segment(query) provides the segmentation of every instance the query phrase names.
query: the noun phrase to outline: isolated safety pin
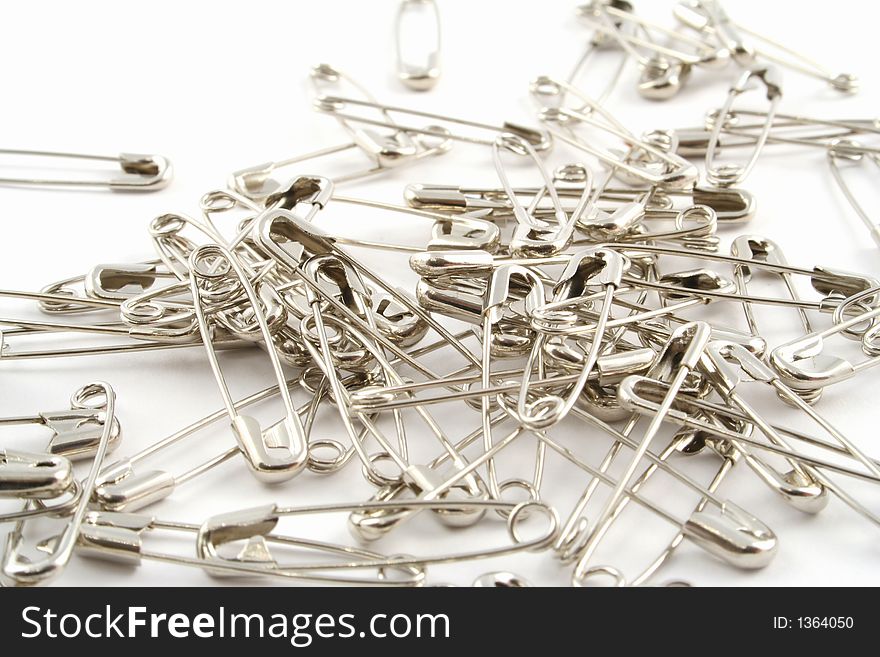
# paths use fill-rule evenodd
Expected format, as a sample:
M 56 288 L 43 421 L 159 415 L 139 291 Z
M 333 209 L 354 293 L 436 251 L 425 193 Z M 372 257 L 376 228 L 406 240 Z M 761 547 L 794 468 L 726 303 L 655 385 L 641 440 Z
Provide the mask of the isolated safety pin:
M 6 149 L 0 149 L 0 155 L 24 156 L 28 157 L 73 159 L 92 161 L 114 162 L 118 164 L 125 176 L 100 179 L 75 179 L 32 177 L 26 174 L 19 176 L 0 176 L 0 184 L 20 186 L 74 187 L 105 187 L 114 191 L 154 191 L 164 188 L 171 181 L 172 171 L 170 162 L 164 157 L 157 155 L 125 153 L 115 156 L 107 156 L 75 153 Z
M 431 90 L 436 84 L 441 74 L 440 65 L 441 29 L 439 10 L 435 0 L 400 0 L 395 21 L 395 39 L 397 62 L 397 75 L 399 80 L 411 90 L 420 91 Z M 413 43 L 418 43 L 422 53 L 418 58 L 410 57 L 410 48 Z M 414 27 L 422 27 L 416 32 L 412 31 Z M 427 41 L 423 41 L 423 35 L 427 37 Z
M 60 574 L 67 564 L 73 552 L 81 526 L 87 512 L 90 497 L 110 444 L 111 437 L 114 432 L 114 426 L 118 426 L 115 415 L 115 393 L 107 383 L 97 382 L 83 387 L 74 394 L 74 401 L 79 407 L 88 408 L 100 413 L 100 422 L 103 430 L 87 477 L 82 486 L 82 491 L 73 514 L 64 520 L 64 529 L 46 542 L 46 555 L 35 559 L 23 553 L 26 541 L 23 536 L 24 522 L 20 520 L 7 537 L 0 578 L 10 585 L 29 586 L 40 584 Z
M 782 96 L 781 80 L 775 69 L 767 67 L 747 69 L 732 87 L 715 123 L 710 136 L 705 158 L 707 177 L 710 183 L 724 187 L 739 185 L 752 170 L 771 132 L 775 113 Z M 719 145 L 723 126 L 733 110 L 734 103 L 738 97 L 747 91 L 758 88 L 759 81 L 765 92 L 765 99 L 769 105 L 766 115 L 764 126 L 755 141 L 752 152 L 744 164 L 728 163 L 718 164 L 717 155 L 720 151 Z
M 294 408 L 278 356 L 274 348 L 273 337 L 262 309 L 262 303 L 234 255 L 220 245 L 206 245 L 195 250 L 190 258 L 191 276 L 190 282 L 198 324 L 209 361 L 232 423 L 232 429 L 248 464 L 256 476 L 269 483 L 285 481 L 297 475 L 306 466 L 308 451 L 303 428 Z M 202 285 L 218 282 L 231 274 L 236 278 L 250 305 L 264 343 L 270 348 L 266 350 L 278 382 L 280 394 L 285 408 L 285 417 L 264 431 L 256 419 L 238 413 L 223 376 L 212 343 L 211 332 L 202 305 Z M 220 269 L 213 270 L 216 263 L 220 263 Z
M 835 74 L 808 57 L 793 50 L 778 42 L 731 21 L 716 0 L 682 0 L 674 6 L 673 13 L 681 23 L 697 31 L 716 36 L 721 44 L 731 49 L 731 54 L 737 62 L 746 67 L 754 63 L 755 57 L 760 57 L 809 76 L 824 80 L 834 89 L 846 93 L 852 93 L 858 90 L 859 82 L 856 76 L 846 73 Z M 778 55 L 767 48 L 755 48 L 745 45 L 738 31 L 779 51 L 784 55 Z
M 872 162 L 880 169 L 880 157 L 876 154 L 867 152 L 856 142 L 849 140 L 837 140 L 831 144 L 828 150 L 828 162 L 834 179 L 847 201 L 869 231 L 876 244 L 880 247 L 880 224 L 876 223 L 867 213 L 859 202 L 846 182 L 842 171 L 841 162 L 858 163 Z

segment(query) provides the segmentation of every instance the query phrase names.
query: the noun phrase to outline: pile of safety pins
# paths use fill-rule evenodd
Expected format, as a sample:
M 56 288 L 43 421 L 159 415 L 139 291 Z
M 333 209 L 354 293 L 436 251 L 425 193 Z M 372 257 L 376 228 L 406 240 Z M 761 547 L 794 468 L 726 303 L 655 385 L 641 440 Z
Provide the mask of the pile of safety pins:
M 43 583 L 66 567 L 72 553 L 129 562 L 154 559 L 222 574 L 314 582 L 404 586 L 432 584 L 431 564 L 541 551 L 569 565 L 576 586 L 610 576 L 615 584 L 639 585 L 651 580 L 683 541 L 739 568 L 761 569 L 777 554 L 777 536 L 760 519 L 717 492 L 732 469 L 752 471 L 754 480 L 799 512 L 819 513 L 832 496 L 873 523 L 880 519 L 856 488 L 880 482 L 880 464 L 815 410 L 824 389 L 880 362 L 880 281 L 820 266 L 789 266 L 775 242 L 751 234 L 735 237 L 729 254 L 720 253 L 719 227 L 736 228 L 754 216 L 756 200 L 741 187 L 764 148 L 779 143 L 824 149 L 835 178 L 846 190 L 841 171 L 849 162 L 877 161 L 876 121 L 815 120 L 776 112 L 783 91 L 777 67 L 819 78 L 843 93 L 856 90 L 855 77 L 835 74 L 733 22 L 715 0 L 677 2 L 674 28 L 642 20 L 626 0 L 595 0 L 577 10 L 592 32 L 589 46 L 568 79 L 539 78 L 529 88 L 539 108 L 537 127 L 487 124 L 382 104 L 350 78 L 327 64 L 312 69 L 316 110 L 336 120 L 350 141 L 315 153 L 241 170 L 201 199 L 199 218 L 167 213 L 148 224 L 158 260 L 101 267 L 34 292 L 3 291 L 3 295 L 32 300 L 58 321 L 3 320 L 1 361 L 185 348 L 204 350 L 226 407 L 124 459 L 107 463 L 121 436 L 111 386 L 92 382 L 75 393 L 69 410 L 0 420 L 0 426 L 40 423 L 53 433 L 48 447 L 38 452 L 0 450 L 0 495 L 22 502 L 0 518 L 9 530 L 1 576 L 6 585 Z M 357 466 L 376 491 L 369 501 L 302 507 L 266 506 L 216 515 L 196 524 L 159 520 L 146 509 L 227 461 L 269 484 L 285 483 L 306 471 L 323 477 Z M 320 217 L 342 203 L 413 215 L 432 221 L 431 238 L 409 260 L 420 279 L 412 296 L 350 254 L 350 239 L 321 230 Z M 429 556 L 384 554 L 379 550 L 272 532 L 284 516 L 347 512 L 349 528 L 361 542 L 380 539 L 425 510 L 456 533 L 478 524 L 506 528 L 505 543 Z M 604 107 L 614 83 L 635 59 L 639 94 L 654 101 L 674 97 L 695 67 L 737 78 L 724 104 L 699 128 L 634 135 Z M 497 172 L 497 187 L 408 184 L 405 206 L 343 196 L 335 190 L 343 183 L 443 157 L 456 141 L 480 145 Z M 596 551 L 629 506 L 670 527 L 670 538 L 638 573 L 624 576 L 621 564 L 597 565 Z M 273 369 L 278 384 L 237 401 L 224 378 L 221 351 L 244 347 Z M 170 178 L 170 164 L 158 156 L 124 155 L 113 188 L 156 190 Z M 208 437 L 220 445 L 215 456 L 180 475 L 162 463 L 162 454 L 180 456 L 210 425 L 230 425 Z M 755 309 L 765 304 L 798 311 L 792 340 L 771 345 L 759 327 Z M 67 333 L 124 336 L 126 343 L 32 351 L 20 348 L 19 338 L 63 339 Z M 441 74 L 438 46 L 419 63 L 400 58 L 400 79 L 415 89 L 428 90 Z M 613 83 L 589 95 L 576 83 L 588 61 L 619 58 Z M 196 550 L 183 555 L 152 551 L 143 542 L 160 530 L 191 535 Z M 811 433 L 777 425 L 763 409 L 776 404 L 796 408 L 816 429 Z M 357 174 L 310 175 L 331 154 L 365 164 Z M 245 410 L 269 399 L 281 400 L 282 417 L 266 427 Z M 511 158 L 527 163 L 540 184 L 516 188 L 509 178 Z M 553 146 L 570 149 L 573 163 L 549 172 L 541 155 Z M 476 428 L 463 436 L 448 430 L 447 417 L 473 416 Z M 687 473 L 690 458 L 714 464 L 708 482 Z M 407 0 L 400 5 L 401 26 L 409 11 L 437 10 L 429 0 Z M 522 585 L 511 573 L 490 573 L 478 585 Z M 506 449 L 522 442 L 533 446 L 513 463 L 501 461 Z M 277 560 L 279 550 L 311 550 L 312 560 Z M 759 277 L 785 294 L 762 296 L 749 287 Z M 316 437 L 317 419 L 334 423 L 334 438 Z M 71 461 L 89 461 L 86 480 L 75 478 Z M 721 149 L 749 154 L 736 162 L 719 160 Z M 861 359 L 840 355 L 840 344 L 858 347 Z M 648 481 L 662 477 L 672 483 L 648 494 Z M 566 442 L 556 432 L 573 425 L 578 439 Z M 742 95 L 761 102 L 759 109 L 740 109 Z M 2 180 L 7 183 L 64 184 L 63 180 Z M 880 236 L 848 190 L 857 214 Z M 645 536 L 629 533 L 625 541 L 642 546 Z M 35 518 L 56 528 L 34 532 Z M 553 498 L 563 488 L 574 501 Z

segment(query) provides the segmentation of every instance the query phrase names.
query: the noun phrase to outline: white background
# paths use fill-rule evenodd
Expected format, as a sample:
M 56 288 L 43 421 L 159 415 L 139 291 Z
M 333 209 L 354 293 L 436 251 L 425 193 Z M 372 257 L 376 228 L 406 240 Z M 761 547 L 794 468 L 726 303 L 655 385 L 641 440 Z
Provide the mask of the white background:
M 144 4 L 109 2 L 5 2 L 0 29 L 3 100 L 0 109 L 0 147 L 114 154 L 120 151 L 163 153 L 174 161 L 175 178 L 168 190 L 142 195 L 1 188 L 0 287 L 34 291 L 54 280 L 83 273 L 99 262 L 127 262 L 153 257 L 146 227 L 151 218 L 171 210 L 195 214 L 202 193 L 222 186 L 232 170 L 346 141 L 335 121 L 312 112 L 307 76 L 310 66 L 323 60 L 348 72 L 383 101 L 481 120 L 533 122 L 526 86 L 538 74 L 566 76 L 590 34 L 575 18 L 573 2 L 442 1 L 443 73 L 438 87 L 424 95 L 401 88 L 393 74 L 392 27 L 397 2 L 340 0 L 317 2 L 178 2 L 157 0 Z M 0 415 L 9 416 L 65 407 L 70 393 L 88 380 L 105 379 L 115 386 L 125 441 L 115 456 L 128 455 L 220 407 L 220 399 L 201 349 L 114 357 L 0 363 Z M 785 507 L 741 465 L 722 490 L 758 515 L 777 531 L 781 547 L 774 563 L 757 573 L 737 572 L 686 544 L 655 580 L 685 579 L 697 585 L 879 584 L 876 529 L 834 500 L 820 516 L 809 517 Z M 877 248 L 832 184 L 822 150 L 770 147 L 744 186 L 759 198 L 759 215 L 745 228 L 724 229 L 725 240 L 741 230 L 772 237 L 782 245 L 790 262 L 809 267 L 819 263 L 880 275 Z M 729 3 L 732 16 L 837 69 L 858 73 L 864 86 L 858 96 L 844 97 L 817 81 L 785 72 L 783 111 L 833 118 L 865 118 L 876 115 L 880 75 L 871 57 L 877 17 L 873 3 L 739 2 Z M 272 501 L 282 504 L 364 500 L 372 493 L 354 465 L 327 479 L 308 473 L 275 489 L 257 484 L 238 460 L 192 483 L 148 511 L 162 518 L 199 522 L 210 514 Z M 735 72 L 696 72 L 689 87 L 673 101 L 653 104 L 636 96 L 632 63 L 607 107 L 636 133 L 653 128 L 698 126 L 706 109 L 719 106 Z M 407 181 L 497 185 L 487 149 L 462 145 L 446 158 L 346 188 L 344 193 L 400 203 Z M 876 371 L 829 390 L 818 409 L 871 453 L 878 453 Z M 148 563 L 134 570 L 75 557 L 58 585 L 203 585 L 217 582 L 198 570 Z M 341 234 L 418 245 L 426 240 L 427 225 L 407 217 L 344 206 L 322 216 L 323 227 Z M 479 572 L 511 569 L 537 584 L 566 584 L 570 572 L 547 553 L 429 570 L 432 581 L 467 585 Z M 481 545 L 467 533 L 438 532 L 432 519 L 420 519 L 374 546 L 382 551 L 423 553 Z M 240 396 L 272 383 L 266 359 L 256 353 L 221 356 L 234 393 Z M 179 472 L 232 444 L 231 434 L 218 424 L 190 452 L 179 450 L 156 466 Z M 358 250 L 356 254 L 411 290 L 414 283 L 404 257 Z M 330 540 L 349 541 L 342 516 L 312 519 L 303 533 Z M 38 446 L 40 432 L 4 430 L 0 444 Z M 38 316 L 33 304 L 1 299 L 0 316 Z M 638 10 L 672 25 L 670 2 L 641 2 Z M 627 557 L 646 541 L 642 533 L 621 540 L 617 555 Z M 575 496 L 586 480 L 569 468 L 569 479 L 554 481 Z M 505 541 L 503 525 L 496 521 L 487 540 Z M 333 162 L 301 170 L 333 175 Z M 475 413 L 461 425 L 464 433 L 478 426 Z M 798 317 L 792 312 L 780 316 L 795 331 Z M 22 343 L 22 348 L 61 344 L 48 340 Z M 574 154 L 560 150 L 551 163 L 563 162 Z M 791 416 L 776 404 L 774 420 Z M 189 555 L 187 543 L 166 546 Z M 727 311 L 741 322 L 739 308 Z

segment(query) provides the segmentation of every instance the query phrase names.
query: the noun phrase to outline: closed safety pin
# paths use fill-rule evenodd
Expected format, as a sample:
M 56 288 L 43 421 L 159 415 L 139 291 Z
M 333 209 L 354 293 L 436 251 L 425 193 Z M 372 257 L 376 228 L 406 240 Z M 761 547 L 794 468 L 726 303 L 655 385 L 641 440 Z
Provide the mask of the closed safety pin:
M 115 512 L 128 512 L 138 510 L 167 497 L 180 485 L 223 463 L 242 451 L 239 446 L 226 450 L 180 475 L 173 475 L 169 470 L 157 469 L 139 471 L 134 468 L 136 464 L 178 443 L 227 415 L 225 407 L 179 430 L 133 455 L 111 464 L 102 470 L 95 488 L 94 499 L 102 509 Z M 279 394 L 279 388 L 275 385 L 235 402 L 235 408 L 241 409 Z M 345 458 L 344 450 L 333 441 L 319 441 L 322 449 L 335 449 L 339 455 L 332 461 L 326 457 L 321 465 L 328 470 L 335 463 Z M 308 404 L 297 410 L 298 414 L 307 411 L 312 404 Z M 295 384 L 288 381 L 288 387 Z M 310 442 L 310 448 L 315 444 Z
M 722 45 L 728 48 L 736 61 L 746 67 L 752 65 L 756 57 L 760 57 L 785 67 L 825 81 L 834 89 L 846 93 L 852 93 L 858 90 L 859 82 L 856 76 L 845 73 L 835 74 L 811 59 L 767 37 L 757 33 L 731 20 L 716 0 L 680 0 L 673 8 L 674 15 L 683 24 L 697 31 L 716 37 Z M 785 53 L 788 57 L 780 56 L 764 48 L 756 49 L 746 45 L 738 32 L 745 34 Z
M 210 365 L 225 403 L 236 439 L 251 469 L 258 478 L 270 483 L 288 480 L 298 474 L 306 465 L 308 454 L 303 428 L 293 406 L 268 323 L 262 309 L 262 303 L 234 255 L 221 245 L 206 245 L 195 250 L 190 258 L 191 279 L 190 283 L 197 320 Z M 227 277 L 230 273 L 234 274 L 251 306 L 274 371 L 285 410 L 285 417 L 264 431 L 256 419 L 238 413 L 222 374 L 212 343 L 211 333 L 202 304 L 202 290 L 200 286 Z M 215 271 L 213 266 L 220 263 L 220 268 Z
M 754 235 L 740 235 L 732 241 L 730 252 L 734 257 L 784 266 L 788 264 L 782 251 L 778 244 L 767 238 Z M 747 292 L 746 284 L 752 277 L 752 269 L 746 265 L 735 265 L 735 277 L 739 294 L 746 296 Z M 791 278 L 791 273 L 787 271 L 772 272 L 781 278 L 792 300 L 796 301 L 800 300 Z M 761 334 L 757 326 L 751 304 L 744 300 L 742 304 L 750 331 L 756 336 Z M 809 319 L 804 308 L 798 307 L 798 312 L 805 332 L 809 333 L 813 330 Z
M 64 520 L 64 529 L 46 542 L 46 555 L 34 560 L 21 552 L 24 545 L 23 531 L 24 523 L 20 520 L 7 538 L 0 578 L 10 585 L 31 586 L 43 583 L 60 573 L 68 563 L 79 535 L 81 525 L 88 510 L 88 504 L 104 459 L 109 447 L 114 425 L 118 426 L 115 417 L 115 393 L 107 383 L 98 382 L 82 387 L 73 397 L 79 407 L 90 408 L 99 413 L 102 431 L 87 478 L 82 485 L 82 491 L 72 515 Z
M 81 528 L 76 552 L 82 556 L 137 566 L 145 559 L 202 569 L 214 576 L 265 576 L 332 584 L 383 586 L 420 586 L 424 579 L 424 569 L 415 567 L 378 568 L 376 577 L 344 577 L 340 575 L 324 574 L 317 570 L 299 571 L 296 567 L 280 566 L 272 554 L 270 545 L 286 546 L 323 554 L 340 555 L 348 560 L 326 563 L 322 569 L 330 572 L 347 569 L 356 570 L 360 562 L 384 559 L 383 555 L 357 547 L 333 544 L 270 533 L 280 519 L 273 505 L 213 516 L 202 525 L 172 521 L 164 521 L 148 515 L 107 511 L 93 511 L 88 513 Z M 191 557 L 144 549 L 144 537 L 163 530 L 188 534 L 194 537 L 197 556 Z M 222 556 L 217 552 L 227 544 L 245 542 L 239 554 L 233 557 Z
M 432 89 L 440 78 L 440 64 L 441 30 L 439 11 L 435 0 L 402 0 L 399 5 L 395 23 L 395 36 L 398 79 L 411 90 L 424 91 Z M 409 57 L 409 46 L 417 42 L 423 53 L 418 59 Z M 416 39 L 411 36 L 411 28 L 426 20 L 430 24 L 422 24 Z M 423 42 L 422 33 L 428 40 Z M 433 32 L 433 44 L 431 40 Z
M 536 338 L 529 333 L 507 335 L 496 328 L 501 324 L 505 311 L 514 300 L 512 293 L 515 283 L 527 289 L 524 304 L 525 312 L 529 313 L 545 304 L 543 282 L 530 270 L 514 265 L 498 267 L 492 274 L 483 299 L 482 316 L 482 369 L 481 384 L 484 389 L 491 387 L 492 383 L 491 363 L 493 354 L 511 356 L 521 355 Z M 490 418 L 490 398 L 483 395 L 480 399 L 484 449 L 487 454 L 493 448 L 492 425 Z M 500 499 L 503 485 L 499 485 L 493 458 L 486 460 L 490 492 L 494 498 Z M 539 488 L 543 467 L 544 455 L 543 446 L 539 443 L 536 461 L 534 491 Z M 546 409 L 529 406 L 528 412 L 523 405 L 524 413 L 542 419 Z M 540 350 L 537 356 L 539 375 L 543 379 L 543 366 Z M 527 368 L 533 367 L 534 359 L 530 359 Z M 523 399 L 520 405 L 526 404 Z
M 876 244 L 880 248 L 880 224 L 876 223 L 867 213 L 859 202 L 846 182 L 840 162 L 859 163 L 871 162 L 880 169 L 880 157 L 875 153 L 866 152 L 859 143 L 845 139 L 832 142 L 827 151 L 828 162 L 834 179 L 847 201 L 869 231 Z
M 0 149 L 0 155 L 31 156 L 47 158 L 58 158 L 113 162 L 117 163 L 126 175 L 125 177 L 113 177 L 101 180 L 49 178 L 23 176 L 19 177 L 0 176 L 0 184 L 15 185 L 61 187 L 105 187 L 115 191 L 156 191 L 168 185 L 172 176 L 171 163 L 165 158 L 158 155 L 123 153 L 117 156 L 106 156 L 74 153 L 5 149 Z
M 705 158 L 707 177 L 710 183 L 724 187 L 739 185 L 752 170 L 770 134 L 773 124 L 775 113 L 782 96 L 781 79 L 773 67 L 747 69 L 731 88 L 711 132 Z M 716 161 L 723 127 L 733 110 L 733 104 L 740 95 L 749 90 L 758 88 L 759 82 L 765 92 L 765 100 L 769 103 L 763 128 L 755 140 L 752 152 L 745 164 L 726 163 L 720 164 Z
M 315 99 L 315 107 L 320 111 L 347 121 L 382 127 L 397 128 L 407 133 L 413 133 L 431 136 L 442 139 L 446 138 L 481 145 L 492 146 L 496 135 L 500 133 L 511 133 L 526 139 L 538 151 L 548 150 L 552 145 L 552 139 L 546 131 L 508 122 L 498 125 L 494 125 L 465 119 L 446 116 L 423 111 L 338 96 L 324 95 Z M 378 120 L 343 112 L 348 106 L 380 109 L 385 113 L 400 114 L 412 117 L 423 117 L 441 122 L 437 126 L 422 128 L 409 125 L 404 125 L 388 120 Z M 444 122 L 466 129 L 471 128 L 481 132 L 490 132 L 492 137 L 477 136 L 466 132 L 456 132 L 445 127 Z

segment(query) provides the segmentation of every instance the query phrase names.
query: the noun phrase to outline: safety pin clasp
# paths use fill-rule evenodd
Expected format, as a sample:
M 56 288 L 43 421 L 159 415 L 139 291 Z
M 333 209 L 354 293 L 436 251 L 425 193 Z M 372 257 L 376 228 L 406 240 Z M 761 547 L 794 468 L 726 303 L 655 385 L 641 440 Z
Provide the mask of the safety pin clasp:
M 63 456 L 34 453 L 0 448 L 0 497 L 11 497 L 31 499 L 49 499 L 59 497 L 73 486 L 73 472 L 71 462 Z
M 173 491 L 176 484 L 174 476 L 169 471 L 157 470 L 137 472 L 129 459 L 116 462 L 102 471 L 93 495 L 94 500 L 103 509 L 114 512 L 124 512 L 133 511 L 148 506 L 169 496 Z
M 694 541 L 710 553 L 737 567 L 745 569 L 759 569 L 768 565 L 776 554 L 778 543 L 776 536 L 763 522 L 731 502 L 725 502 L 719 514 L 704 512 L 693 513 L 683 527 L 683 534 Z
M 304 468 L 308 460 L 308 450 L 303 440 L 302 431 L 286 418 L 277 422 L 264 431 L 255 418 L 238 414 L 232 421 L 233 432 L 251 470 L 258 479 L 267 483 L 277 483 L 289 480 Z

